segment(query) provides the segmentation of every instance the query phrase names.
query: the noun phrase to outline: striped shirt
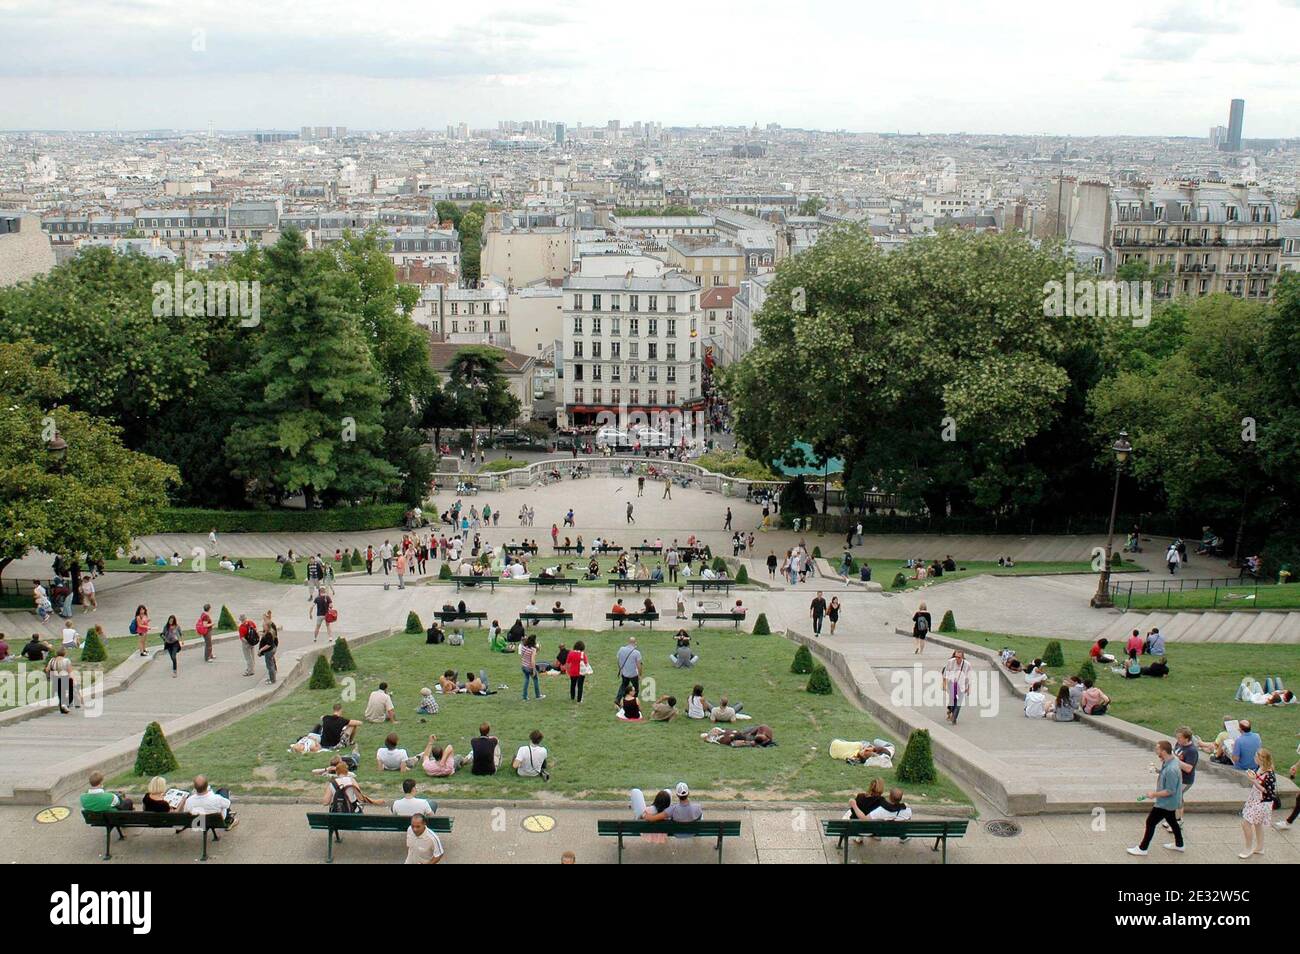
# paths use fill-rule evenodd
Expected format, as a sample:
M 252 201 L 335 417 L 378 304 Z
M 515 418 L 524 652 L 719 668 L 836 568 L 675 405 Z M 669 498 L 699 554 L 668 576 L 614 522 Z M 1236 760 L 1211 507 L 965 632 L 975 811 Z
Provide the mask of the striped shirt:
M 521 665 L 524 670 L 532 671 L 535 667 L 536 647 L 530 646 L 523 646 L 520 650 Z

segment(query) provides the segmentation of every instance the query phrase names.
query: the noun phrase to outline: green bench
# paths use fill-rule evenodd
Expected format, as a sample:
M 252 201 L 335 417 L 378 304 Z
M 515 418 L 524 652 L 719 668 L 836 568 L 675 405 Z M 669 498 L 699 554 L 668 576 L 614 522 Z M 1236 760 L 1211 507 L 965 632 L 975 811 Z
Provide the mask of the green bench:
M 535 593 L 542 587 L 551 587 L 566 586 L 571 594 L 573 587 L 578 581 L 572 578 L 550 577 L 541 576 L 543 577 L 530 577 L 529 582 L 533 584 L 535 588 Z
M 732 621 L 737 629 L 739 625 L 739 622 L 745 619 L 745 614 L 739 614 L 728 612 L 692 612 L 692 618 L 702 627 L 705 621 Z
M 659 619 L 659 612 L 628 612 L 623 614 L 613 613 L 606 613 L 605 616 L 607 620 L 611 622 L 611 630 L 618 622 L 635 622 L 648 625 Z
M 702 820 L 694 822 L 677 822 L 665 821 L 653 822 L 641 820 L 597 820 L 597 836 L 618 837 L 618 864 L 622 863 L 624 838 L 638 837 L 644 834 L 665 834 L 671 837 L 681 836 L 701 838 L 715 838 L 719 865 L 723 860 L 723 838 L 740 836 L 741 821 L 718 821 Z
M 703 579 L 691 579 L 689 583 L 692 593 L 703 591 L 716 590 L 725 592 L 729 594 L 731 588 L 734 584 L 734 580 L 726 579 L 715 579 L 711 580 Z
M 873 835 L 877 837 L 905 839 L 909 838 L 936 839 L 932 850 L 938 851 L 942 843 L 943 861 L 946 865 L 946 848 L 949 839 L 959 839 L 965 836 L 969 824 L 968 820 L 865 821 L 856 819 L 822 821 L 823 831 L 826 837 L 838 838 L 844 853 L 844 862 L 848 863 L 849 838 Z
M 607 585 L 613 587 L 617 593 L 626 589 L 632 589 L 639 593 L 643 587 L 649 591 L 656 585 L 656 581 L 649 579 L 632 579 L 614 578 L 607 580 Z
M 558 613 L 550 612 L 526 612 L 520 613 L 520 618 L 528 622 L 555 621 L 560 621 L 567 629 L 567 622 L 573 619 L 573 613 L 566 611 Z
M 404 834 L 410 826 L 410 818 L 405 816 L 355 813 L 308 813 L 306 817 L 311 830 L 327 830 L 327 863 L 331 863 L 334 842 L 341 842 L 340 832 L 399 832 Z M 428 829 L 437 833 L 447 833 L 452 830 L 453 818 L 445 816 L 433 815 L 424 817 Z
M 494 593 L 497 582 L 496 576 L 474 576 L 454 575 L 450 578 L 456 583 L 457 592 L 463 586 L 471 587 L 484 586 L 489 586 Z
M 208 836 L 210 832 L 214 841 L 219 841 L 218 831 L 229 828 L 229 819 L 225 816 L 214 814 L 193 814 L 186 812 L 107 811 L 103 812 L 83 811 L 83 818 L 89 827 L 101 827 L 105 829 L 105 850 L 102 860 L 111 860 L 112 832 L 117 829 L 120 841 L 126 837 L 122 829 L 130 828 L 153 829 L 171 829 L 178 832 L 189 829 L 201 830 L 203 834 L 201 861 L 207 861 Z
M 477 623 L 485 623 L 487 618 L 487 614 L 484 610 L 479 612 L 469 611 L 462 613 L 458 611 L 439 610 L 433 615 L 443 623 L 449 623 L 463 620 L 466 621 L 473 621 Z

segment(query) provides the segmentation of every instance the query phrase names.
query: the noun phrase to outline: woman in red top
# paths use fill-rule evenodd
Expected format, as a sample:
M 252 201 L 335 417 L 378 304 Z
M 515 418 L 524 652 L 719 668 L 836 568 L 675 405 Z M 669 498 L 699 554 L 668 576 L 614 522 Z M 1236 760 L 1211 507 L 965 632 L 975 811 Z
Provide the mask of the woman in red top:
M 583 670 L 588 664 L 588 658 L 585 652 L 585 645 L 583 641 L 577 641 L 567 655 L 565 660 L 565 664 L 570 680 L 570 696 L 572 701 L 581 702 L 586 675 Z
M 1098 640 L 1092 647 L 1090 651 L 1090 656 L 1094 662 L 1103 663 L 1115 663 L 1115 657 L 1104 652 L 1108 644 L 1108 640 L 1103 638 Z
M 210 614 L 211 604 L 204 604 L 203 610 L 196 621 L 194 626 L 196 633 L 204 640 L 204 662 L 214 661 L 212 634 L 214 624 Z

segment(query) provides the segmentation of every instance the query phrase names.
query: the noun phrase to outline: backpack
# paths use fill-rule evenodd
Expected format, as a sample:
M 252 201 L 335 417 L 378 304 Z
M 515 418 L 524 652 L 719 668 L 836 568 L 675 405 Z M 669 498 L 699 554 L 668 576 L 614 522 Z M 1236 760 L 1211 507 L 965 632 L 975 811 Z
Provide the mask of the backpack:
M 927 632 L 929 627 L 929 621 L 926 616 L 922 615 L 917 617 L 916 622 L 916 628 L 918 632 Z
M 260 639 L 256 625 L 250 619 L 247 623 L 247 628 L 244 636 L 244 640 L 251 645 L 257 645 Z
M 328 813 L 336 813 L 351 814 L 360 812 L 360 803 L 351 801 L 348 797 L 346 788 L 339 786 L 337 780 L 331 780 L 331 796 L 328 808 Z

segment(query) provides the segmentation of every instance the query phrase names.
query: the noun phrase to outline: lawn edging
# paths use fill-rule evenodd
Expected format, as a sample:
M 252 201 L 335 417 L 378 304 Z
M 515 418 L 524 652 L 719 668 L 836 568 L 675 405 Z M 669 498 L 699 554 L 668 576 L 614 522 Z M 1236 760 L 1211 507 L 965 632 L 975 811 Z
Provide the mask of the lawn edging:
M 787 628 L 784 635 L 791 641 L 805 646 L 826 665 L 861 707 L 884 726 L 898 735 L 902 745 L 914 729 L 926 729 L 930 734 L 935 757 L 941 768 L 967 786 L 990 800 L 1002 812 L 1012 815 L 1035 815 L 1047 811 L 1046 794 L 1037 786 L 1023 781 L 1007 762 L 988 756 L 971 757 L 969 744 L 949 728 L 921 715 L 897 711 L 889 702 L 887 693 L 870 667 L 857 674 L 842 653 L 819 640 Z

